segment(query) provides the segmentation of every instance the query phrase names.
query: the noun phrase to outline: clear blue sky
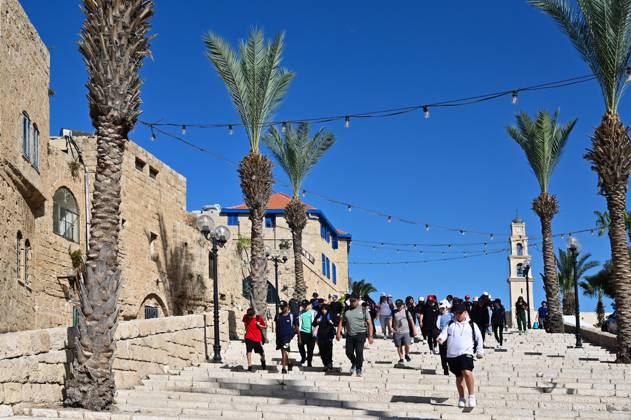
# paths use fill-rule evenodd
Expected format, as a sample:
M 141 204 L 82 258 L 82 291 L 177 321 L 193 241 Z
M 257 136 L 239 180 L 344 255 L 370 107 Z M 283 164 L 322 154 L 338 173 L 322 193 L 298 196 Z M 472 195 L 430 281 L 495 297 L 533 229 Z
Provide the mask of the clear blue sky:
M 154 60 L 147 60 L 143 72 L 143 120 L 230 122 L 238 120 L 225 88 L 205 56 L 201 37 L 210 29 L 235 44 L 253 26 L 262 27 L 269 36 L 286 30 L 284 65 L 297 75 L 278 113 L 277 120 L 368 111 L 472 95 L 586 74 L 588 69 L 551 19 L 520 1 L 460 2 L 456 9 L 451 2 L 403 1 L 389 4 L 354 0 L 345 2 L 225 1 L 189 0 L 185 2 L 157 0 L 152 32 L 158 34 L 152 45 Z M 553 224 L 557 233 L 594 226 L 593 210 L 604 210 L 606 201 L 596 194 L 596 176 L 582 157 L 604 108 L 596 82 L 584 85 L 521 95 L 515 107 L 508 99 L 461 108 L 432 110 L 429 121 L 417 113 L 389 119 L 353 120 L 348 130 L 339 123 L 325 125 L 337 135 L 337 142 L 305 181 L 307 189 L 409 219 L 476 230 L 506 233 L 517 209 L 526 222 L 529 235 L 539 235 L 539 220 L 529 207 L 540 191 L 521 150 L 506 134 L 505 126 L 513 122 L 516 110 L 561 109 L 561 120 L 579 119 L 551 182 L 551 191 L 558 195 L 561 209 Z M 45 43 L 51 48 L 52 87 L 56 93 L 51 100 L 52 135 L 64 128 L 92 131 L 85 95 L 86 70 L 76 44 L 83 17 L 77 0 L 21 0 Z M 483 289 L 506 299 L 508 266 L 505 254 L 421 265 L 350 266 L 353 279 L 366 279 L 395 296 L 455 293 L 478 295 Z M 236 169 L 163 136 L 151 143 L 148 129 L 139 126 L 130 137 L 188 178 L 188 209 L 216 202 L 226 206 L 242 202 Z M 488 238 L 422 229 L 368 215 L 309 196 L 304 200 L 324 210 L 337 227 L 351 232 L 356 239 L 397 242 L 480 242 Z M 237 161 L 247 152 L 248 143 L 242 129 L 230 137 L 225 130 L 189 130 L 185 138 Z M 361 247 L 358 243 L 351 251 L 351 261 L 398 261 L 430 257 Z M 580 236 L 584 249 L 602 263 L 609 257 L 609 240 L 588 234 Z M 534 273 L 542 272 L 541 255 L 532 249 Z M 625 99 L 620 106 L 623 120 L 631 122 Z M 536 301 L 543 299 L 541 280 L 537 278 Z M 489 250 L 507 244 L 505 238 L 496 238 Z M 594 304 L 585 300 L 584 310 L 593 310 Z M 276 168 L 277 179 L 287 181 L 283 173 Z M 555 247 L 565 246 L 557 237 Z

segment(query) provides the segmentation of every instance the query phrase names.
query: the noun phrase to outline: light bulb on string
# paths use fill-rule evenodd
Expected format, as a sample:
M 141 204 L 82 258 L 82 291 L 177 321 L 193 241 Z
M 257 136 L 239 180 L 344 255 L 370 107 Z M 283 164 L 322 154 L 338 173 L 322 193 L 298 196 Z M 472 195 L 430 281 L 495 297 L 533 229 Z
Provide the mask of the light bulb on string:
M 234 130 L 232 125 L 229 125 L 228 127 L 229 131 L 229 135 L 233 135 L 234 134 Z
M 511 103 L 514 105 L 516 105 L 518 101 L 518 91 L 512 91 L 512 96 Z
M 303 189 L 302 192 L 302 196 L 303 198 L 306 197 L 307 193 L 306 190 Z
M 463 230 L 458 231 L 460 232 L 460 234 L 464 236 L 465 235 L 465 231 Z
M 429 231 L 430 230 L 430 226 L 429 224 L 425 224 L 425 231 Z
M 594 233 L 594 230 L 590 230 L 590 233 L 593 237 Z
M 286 132 L 287 124 L 286 122 L 282 122 L 281 126 L 281 130 L 284 134 Z
M 491 234 L 490 237 L 491 240 L 494 240 L 494 234 Z
M 344 128 L 349 128 L 350 126 L 350 118 L 349 116 L 345 116 L 344 119 Z
M 352 206 L 349 204 L 347 207 L 347 209 L 349 213 L 352 212 Z
M 187 129 L 186 125 L 182 125 L 181 129 L 182 135 L 186 135 Z
M 157 138 L 157 136 L 153 129 L 153 127 L 151 127 L 151 135 L 150 137 L 151 141 L 155 141 Z
M 392 221 L 392 216 L 388 216 L 387 219 L 388 223 L 391 223 Z
M 429 119 L 430 115 L 429 108 L 428 106 L 424 106 L 422 107 L 424 116 L 425 119 Z

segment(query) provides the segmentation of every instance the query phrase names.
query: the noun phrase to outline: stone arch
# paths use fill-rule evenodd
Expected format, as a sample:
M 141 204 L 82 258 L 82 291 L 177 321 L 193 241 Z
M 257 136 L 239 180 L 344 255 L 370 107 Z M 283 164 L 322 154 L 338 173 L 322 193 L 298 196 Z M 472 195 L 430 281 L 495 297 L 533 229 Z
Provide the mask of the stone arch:
M 522 256 L 524 251 L 524 247 L 522 243 L 518 242 L 516 245 L 516 252 L 518 256 Z
M 164 317 L 169 316 L 169 312 L 164 302 L 164 299 L 155 293 L 149 293 L 143 300 L 139 307 L 136 318 L 139 319 L 145 319 L 145 306 L 149 306 L 154 307 L 158 309 L 159 317 Z

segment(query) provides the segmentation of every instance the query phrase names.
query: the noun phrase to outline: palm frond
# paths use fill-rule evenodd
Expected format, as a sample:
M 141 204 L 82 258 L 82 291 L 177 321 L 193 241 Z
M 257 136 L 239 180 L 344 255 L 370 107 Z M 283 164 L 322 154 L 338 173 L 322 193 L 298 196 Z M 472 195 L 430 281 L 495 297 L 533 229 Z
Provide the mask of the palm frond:
M 535 121 L 527 113 L 521 112 L 516 115 L 516 126 L 507 126 L 507 132 L 525 152 L 527 159 L 539 183 L 542 192 L 548 193 L 549 179 L 561 156 L 562 152 L 571 132 L 577 122 L 576 118 L 561 127 L 558 122 L 558 110 L 551 117 L 548 111 L 538 111 Z
M 577 0 L 577 7 L 570 6 L 566 0 L 529 0 L 530 4 L 540 9 L 552 17 L 564 31 L 599 82 L 607 110 L 613 113 L 617 113 L 617 107 L 625 88 L 625 82 L 627 75 L 626 69 L 631 55 L 631 0 Z
M 335 135 L 321 128 L 311 137 L 308 123 L 300 123 L 296 131 L 292 124 L 287 124 L 285 128 L 284 138 L 275 127 L 270 127 L 269 131 L 263 136 L 263 141 L 270 151 L 289 177 L 293 188 L 294 196 L 298 196 L 303 180 L 309 172 L 325 152 L 332 146 L 335 141 Z
M 204 38 L 208 58 L 213 64 L 217 72 L 225 84 L 247 132 L 250 143 L 251 153 L 259 154 L 259 145 L 262 129 L 271 119 L 278 106 L 286 94 L 294 74 L 280 67 L 284 42 L 284 34 L 279 34 L 271 41 L 266 44 L 263 32 L 258 29 L 251 29 L 247 40 L 240 42 L 238 55 L 225 40 L 210 31 Z
M 574 264 L 572 256 L 569 252 L 559 248 L 556 259 L 559 281 L 561 288 L 564 293 L 572 292 L 574 285 Z M 591 253 L 585 253 L 578 258 L 576 262 L 576 278 L 580 281 L 586 272 L 600 265 L 598 261 L 589 261 L 592 256 Z

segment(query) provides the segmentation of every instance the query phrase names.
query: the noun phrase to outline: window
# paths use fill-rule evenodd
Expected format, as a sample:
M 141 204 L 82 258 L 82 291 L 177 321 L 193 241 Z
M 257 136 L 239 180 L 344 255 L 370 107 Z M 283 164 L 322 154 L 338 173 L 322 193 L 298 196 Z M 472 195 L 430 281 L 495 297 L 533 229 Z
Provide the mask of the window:
M 335 283 L 336 285 L 337 281 L 336 265 L 334 262 L 332 265 L 332 279 L 334 285 Z
M 275 228 L 276 226 L 276 220 L 275 216 L 265 216 L 265 227 L 268 228 Z
M 239 224 L 239 216 L 237 215 L 228 215 L 228 225 L 231 226 L 238 226 Z
M 16 241 L 16 278 L 19 282 L 20 281 L 22 280 L 21 275 L 22 253 L 22 235 L 20 231 L 17 232 Z
M 135 168 L 140 171 L 143 172 L 144 172 L 144 170 L 146 163 L 140 159 L 136 157 L 135 162 Z
M 522 277 L 524 276 L 523 265 L 522 263 L 518 263 L 516 267 L 517 271 L 517 275 L 518 277 Z
M 338 243 L 338 239 L 337 235 L 333 234 L 332 237 L 332 247 L 334 250 L 338 249 L 339 245 Z
M 328 257 L 326 257 L 326 277 L 330 279 L 331 278 L 330 265 L 330 261 Z
M 71 191 L 64 187 L 62 187 L 56 191 L 53 197 L 53 232 L 73 242 L 79 243 L 79 222 L 80 224 L 78 209 L 76 201 Z
M 156 169 L 150 166 L 149 169 L 149 177 L 153 179 L 156 179 L 159 171 Z
M 158 235 L 152 232 L 150 232 L 149 242 L 149 246 L 150 258 L 152 259 L 156 259 L 157 257 L 156 248 L 155 250 L 156 241 L 158 237 Z
M 321 237 L 324 239 L 326 235 L 326 227 L 321 221 Z
M 78 325 L 79 311 L 80 310 L 76 307 L 73 307 L 72 316 L 72 326 L 75 327 Z
M 523 254 L 523 245 L 521 243 L 517 243 L 516 248 L 517 254 L 518 256 L 522 256 Z
M 30 159 L 30 142 L 31 122 L 29 117 L 27 113 L 23 111 L 22 118 L 22 145 L 23 155 L 26 159 Z
M 39 169 L 39 133 L 40 135 L 38 128 L 36 124 L 33 124 L 32 137 L 32 148 L 31 161 L 33 166 L 37 169 Z
M 278 298 L 278 296 L 277 292 L 275 288 L 272 284 L 271 282 L 267 282 L 267 286 L 268 286 L 267 290 L 266 303 L 269 304 L 274 304 L 280 301 Z
M 152 306 L 146 305 L 145 305 L 144 309 L 145 315 L 145 319 L 151 319 L 158 318 L 159 316 L 158 308 Z
M 324 254 L 322 254 L 322 273 L 325 277 L 326 275 L 326 258 Z
M 24 285 L 29 287 L 30 283 L 30 275 L 29 271 L 30 267 L 31 251 L 30 241 L 28 239 L 25 241 L 24 250 Z

